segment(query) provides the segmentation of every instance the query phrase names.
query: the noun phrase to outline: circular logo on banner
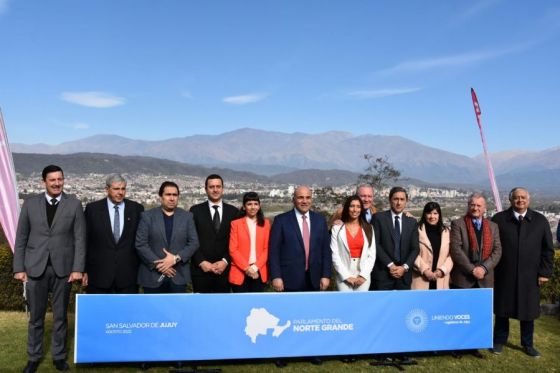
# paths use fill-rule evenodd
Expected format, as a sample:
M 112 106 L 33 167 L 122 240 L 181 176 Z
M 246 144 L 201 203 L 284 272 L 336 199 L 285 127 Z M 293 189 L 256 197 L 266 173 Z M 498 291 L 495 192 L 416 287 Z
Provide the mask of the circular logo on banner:
M 406 325 L 409 330 L 416 333 L 420 333 L 426 329 L 428 322 L 428 317 L 425 311 L 421 309 L 413 309 L 407 314 L 406 319 Z

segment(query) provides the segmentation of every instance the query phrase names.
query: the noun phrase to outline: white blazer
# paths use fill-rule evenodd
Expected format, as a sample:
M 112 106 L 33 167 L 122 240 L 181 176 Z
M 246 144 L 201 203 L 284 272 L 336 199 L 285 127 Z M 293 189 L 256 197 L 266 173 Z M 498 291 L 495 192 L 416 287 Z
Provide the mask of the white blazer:
M 344 224 L 340 225 L 334 225 L 331 230 L 331 241 L 332 261 L 337 274 L 338 280 L 341 282 L 350 277 L 356 276 L 350 272 L 351 258 Z M 364 243 L 358 269 L 360 270 L 358 275 L 369 281 L 371 272 L 375 264 L 376 254 L 375 235 L 372 228 L 372 241 L 370 246 L 362 227 L 362 233 L 364 237 Z

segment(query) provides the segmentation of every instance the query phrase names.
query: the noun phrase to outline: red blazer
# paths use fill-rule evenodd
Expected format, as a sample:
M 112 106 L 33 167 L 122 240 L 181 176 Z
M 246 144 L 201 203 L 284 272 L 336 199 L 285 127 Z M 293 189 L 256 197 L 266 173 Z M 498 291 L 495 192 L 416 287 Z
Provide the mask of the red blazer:
M 245 269 L 249 267 L 250 243 L 250 237 L 248 228 L 245 217 L 231 221 L 231 226 L 229 246 L 229 251 L 232 261 L 229 276 L 229 282 L 235 285 L 241 285 L 245 278 Z M 266 219 L 263 227 L 256 225 L 256 261 L 255 263 L 258 268 L 262 283 L 267 283 L 268 277 L 267 263 L 268 257 L 268 247 L 270 228 L 270 222 Z

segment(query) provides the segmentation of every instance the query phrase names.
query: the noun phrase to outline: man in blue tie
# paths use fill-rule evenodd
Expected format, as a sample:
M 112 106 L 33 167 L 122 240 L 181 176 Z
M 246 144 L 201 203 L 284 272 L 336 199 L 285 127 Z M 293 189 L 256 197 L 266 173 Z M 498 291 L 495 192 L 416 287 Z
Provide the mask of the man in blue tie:
M 451 288 L 492 288 L 494 283 L 494 269 L 500 259 L 502 250 L 500 240 L 498 226 L 484 216 L 486 209 L 486 197 L 480 193 L 473 193 L 469 198 L 467 214 L 451 223 L 451 243 L 450 252 L 454 265 L 451 275 Z
M 139 262 L 135 246 L 135 237 L 141 214 L 145 209 L 142 205 L 126 198 L 127 181 L 119 174 L 111 174 L 106 177 L 106 188 L 107 197 L 88 204 L 85 210 L 87 232 L 86 269 L 82 281 L 82 285 L 87 287 L 88 294 L 130 294 L 138 292 L 137 277 Z
M 492 288 L 494 284 L 494 269 L 500 260 L 502 251 L 498 227 L 495 223 L 484 217 L 486 210 L 486 197 L 480 193 L 472 193 L 468 201 L 467 214 L 451 223 L 450 253 L 454 264 L 451 274 L 451 288 L 458 289 L 483 288 Z M 469 352 L 476 357 L 480 358 L 484 357 L 477 349 Z
M 377 251 L 377 256 L 372 276 L 371 290 L 410 290 L 412 275 L 411 269 L 419 253 L 419 240 L 416 220 L 403 213 L 408 201 L 408 195 L 405 189 L 401 187 L 393 187 L 389 192 L 390 209 L 374 215 L 372 221 L 374 227 Z

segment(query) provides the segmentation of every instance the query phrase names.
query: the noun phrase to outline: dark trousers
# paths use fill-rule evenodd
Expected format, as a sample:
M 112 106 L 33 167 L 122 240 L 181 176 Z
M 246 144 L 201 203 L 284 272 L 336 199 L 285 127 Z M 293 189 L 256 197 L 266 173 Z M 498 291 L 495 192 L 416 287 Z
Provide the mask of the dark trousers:
M 178 285 L 172 282 L 172 280 L 166 276 L 159 287 L 151 288 L 153 287 L 143 287 L 144 293 L 147 294 L 157 294 L 178 293 L 186 293 L 186 284 Z
M 260 277 L 256 279 L 253 279 L 247 276 L 245 276 L 244 282 L 240 285 L 231 284 L 231 288 L 234 293 L 244 293 L 259 292 L 263 292 L 264 288 L 264 285 L 261 280 Z
M 494 344 L 506 344 L 509 334 L 509 318 L 505 317 L 495 316 L 494 335 Z M 526 321 L 520 320 L 519 323 L 520 323 L 521 345 L 525 347 L 533 347 L 534 320 Z
M 102 288 L 98 287 L 88 284 L 86 291 L 89 294 L 138 294 L 138 286 L 135 284 L 125 287 L 121 288 L 117 287 L 114 282 L 109 288 Z
M 289 292 L 312 291 L 318 291 L 319 289 L 320 288 L 315 288 L 312 283 L 311 278 L 310 272 L 308 269 L 305 273 L 305 283 L 303 288 L 295 289 L 287 288 L 285 287 L 284 291 Z
M 224 271 L 220 276 L 210 273 L 192 274 L 193 292 L 196 293 L 231 293 L 231 286 L 228 280 L 228 272 Z
M 62 277 L 57 277 L 51 265 L 47 265 L 44 273 L 38 277 L 28 277 L 28 281 L 26 284 L 27 298 L 29 306 L 30 316 L 28 327 L 28 352 L 29 360 L 34 361 L 39 361 L 42 356 L 42 345 L 44 330 L 44 321 L 47 308 L 49 291 L 52 293 L 53 327 L 52 329 L 51 350 L 53 360 L 66 359 L 67 355 L 66 347 L 67 329 L 67 311 L 70 295 L 71 285 L 68 281 L 68 276 Z

